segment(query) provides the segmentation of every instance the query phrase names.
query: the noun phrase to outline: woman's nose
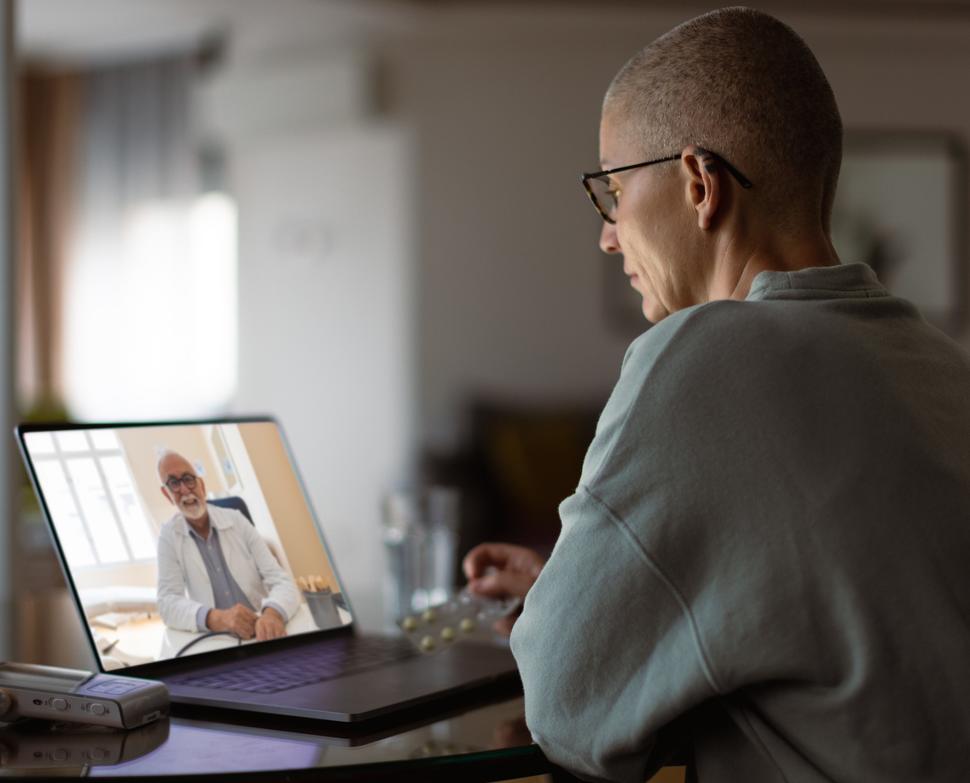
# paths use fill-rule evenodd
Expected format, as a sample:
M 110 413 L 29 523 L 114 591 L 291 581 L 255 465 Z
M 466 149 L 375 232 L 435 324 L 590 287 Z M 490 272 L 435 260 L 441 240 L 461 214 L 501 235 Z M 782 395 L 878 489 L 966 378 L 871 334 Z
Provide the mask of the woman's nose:
M 616 225 L 603 220 L 603 225 L 600 236 L 599 245 L 603 252 L 609 254 L 615 254 L 621 251 L 616 231 Z

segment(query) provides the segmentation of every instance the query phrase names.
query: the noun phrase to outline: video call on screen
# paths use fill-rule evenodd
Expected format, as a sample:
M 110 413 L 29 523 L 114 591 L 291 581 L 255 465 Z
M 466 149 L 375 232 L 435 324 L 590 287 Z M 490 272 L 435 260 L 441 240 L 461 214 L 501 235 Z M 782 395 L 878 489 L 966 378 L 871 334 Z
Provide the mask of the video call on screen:
M 278 618 L 286 636 L 348 625 L 351 619 L 327 553 L 276 424 L 268 421 L 32 431 L 23 434 L 25 447 L 90 632 L 105 669 L 119 669 L 256 641 L 259 620 L 265 615 Z M 235 629 L 208 636 L 219 627 L 216 615 L 242 618 Z

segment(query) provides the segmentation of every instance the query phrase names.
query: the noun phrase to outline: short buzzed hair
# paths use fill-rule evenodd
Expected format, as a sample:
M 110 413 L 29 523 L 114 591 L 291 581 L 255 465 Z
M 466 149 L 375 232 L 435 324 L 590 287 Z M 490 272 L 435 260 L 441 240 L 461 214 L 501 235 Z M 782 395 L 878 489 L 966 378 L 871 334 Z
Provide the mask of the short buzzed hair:
M 604 100 L 603 113 L 620 122 L 642 143 L 644 157 L 672 155 L 693 143 L 722 155 L 751 179 L 766 207 L 779 217 L 820 217 L 824 230 L 828 230 L 842 155 L 842 123 L 833 93 L 818 62 L 806 44 L 791 28 L 766 13 L 738 6 L 714 11 L 681 24 L 637 53 L 614 78 Z

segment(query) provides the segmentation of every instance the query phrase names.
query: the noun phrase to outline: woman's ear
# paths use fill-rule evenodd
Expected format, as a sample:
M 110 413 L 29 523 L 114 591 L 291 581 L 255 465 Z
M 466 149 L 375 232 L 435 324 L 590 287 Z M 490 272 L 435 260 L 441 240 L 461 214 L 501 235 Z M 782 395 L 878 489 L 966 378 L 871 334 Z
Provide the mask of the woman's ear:
M 696 212 L 698 226 L 703 230 L 709 230 L 713 227 L 721 202 L 721 179 L 726 173 L 718 164 L 717 156 L 696 145 L 690 145 L 683 150 L 681 158 L 683 169 L 687 179 L 686 195 L 688 202 Z

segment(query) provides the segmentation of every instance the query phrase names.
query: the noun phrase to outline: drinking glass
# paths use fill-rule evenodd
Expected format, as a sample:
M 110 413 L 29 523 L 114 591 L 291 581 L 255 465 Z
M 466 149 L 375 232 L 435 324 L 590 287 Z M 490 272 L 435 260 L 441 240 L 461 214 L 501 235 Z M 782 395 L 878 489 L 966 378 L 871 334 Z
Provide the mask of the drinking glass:
M 454 591 L 460 499 L 458 491 L 450 487 L 432 486 L 389 492 L 384 499 L 383 518 L 383 538 L 386 558 L 385 593 L 386 614 L 392 621 L 409 614 L 445 602 Z

